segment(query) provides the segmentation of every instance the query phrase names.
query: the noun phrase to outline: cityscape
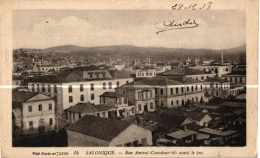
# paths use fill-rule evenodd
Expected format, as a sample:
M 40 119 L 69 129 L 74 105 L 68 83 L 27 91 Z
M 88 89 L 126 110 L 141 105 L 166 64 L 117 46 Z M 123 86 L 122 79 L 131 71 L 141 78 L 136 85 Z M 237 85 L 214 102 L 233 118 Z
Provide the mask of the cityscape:
M 196 19 L 196 27 L 176 30 L 167 28 L 161 31 L 153 26 L 163 19 L 171 18 L 177 13 L 162 11 L 108 11 L 48 11 L 13 11 L 14 34 L 12 86 L 12 147 L 147 147 L 151 146 L 160 147 L 168 146 L 172 147 L 181 146 L 189 147 L 206 146 L 246 146 L 246 61 L 245 20 L 244 13 L 236 11 L 211 11 L 207 15 L 200 11 L 191 18 Z M 185 20 L 189 14 L 184 11 L 179 20 Z M 235 20 L 230 24 L 230 17 Z
M 243 54 L 237 59 L 226 59 L 223 52 L 213 58 L 187 58 L 182 61 L 157 61 L 149 57 L 133 59 L 130 63 L 113 57 L 102 61 L 97 57 L 90 62 L 81 57 L 62 51 L 63 47 L 68 50 L 70 46 L 61 46 L 46 50 L 32 50 L 20 49 L 14 51 L 13 94 L 12 102 L 13 146 L 138 146 L 246 146 L 246 79 L 245 46 L 240 47 L 234 54 Z

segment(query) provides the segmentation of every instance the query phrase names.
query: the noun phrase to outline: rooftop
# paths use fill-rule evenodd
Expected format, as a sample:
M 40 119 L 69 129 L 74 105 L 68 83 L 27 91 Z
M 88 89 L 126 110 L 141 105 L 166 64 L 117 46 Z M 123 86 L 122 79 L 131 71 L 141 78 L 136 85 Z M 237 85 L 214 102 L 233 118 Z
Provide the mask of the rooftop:
M 208 78 L 205 80 L 203 81 L 208 82 L 223 82 L 221 83 L 225 82 L 229 82 L 225 80 L 218 77 L 211 77 L 213 78 Z
M 181 139 L 192 135 L 196 134 L 197 132 L 190 130 L 178 130 L 178 131 L 167 134 L 169 136 L 177 139 Z
M 31 92 L 23 91 L 13 90 L 12 93 L 12 101 L 14 102 L 18 102 L 22 103 L 27 101 L 29 99 L 39 94 L 40 93 Z
M 199 130 L 201 132 L 202 132 L 215 135 L 220 136 L 227 136 L 237 133 L 237 132 L 233 130 L 224 131 L 208 128 L 204 128 Z
M 68 112 L 81 113 L 92 113 L 104 111 L 107 111 L 115 107 L 111 106 L 105 105 L 96 105 L 89 103 L 79 103 L 75 105 L 68 108 L 67 110 Z
M 130 123 L 125 121 L 113 119 L 96 117 L 95 116 L 85 115 L 85 116 L 81 118 L 81 119 L 67 127 L 67 130 L 73 131 L 79 133 L 93 137 L 108 141 L 110 141 L 132 124 Z
M 172 69 L 168 71 L 164 72 L 158 75 L 167 76 L 180 76 L 193 75 L 208 74 L 207 72 L 201 71 L 196 69 L 186 68 L 175 68 L 177 69 Z
M 102 97 L 111 97 L 118 98 L 125 97 L 125 95 L 120 93 L 114 92 L 106 92 L 101 95 L 99 96 Z

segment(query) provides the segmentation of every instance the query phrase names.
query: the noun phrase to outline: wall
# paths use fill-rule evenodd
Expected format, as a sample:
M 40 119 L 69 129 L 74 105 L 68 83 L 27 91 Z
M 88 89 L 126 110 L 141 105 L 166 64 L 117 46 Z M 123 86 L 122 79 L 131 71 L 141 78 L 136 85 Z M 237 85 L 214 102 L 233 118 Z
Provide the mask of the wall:
M 99 146 L 102 147 L 109 146 L 109 142 L 107 141 L 96 138 L 79 133 L 73 131 L 67 130 L 66 129 L 67 133 L 68 145 L 70 147 L 85 147 L 83 146 L 95 147 Z
M 110 142 L 109 146 L 121 146 L 119 145 L 125 146 L 123 145 L 127 143 L 130 142 L 132 143 L 136 140 L 138 140 L 140 144 L 142 142 L 140 141 L 144 138 L 148 139 L 147 140 L 147 145 L 152 145 L 152 135 L 151 131 L 145 129 L 136 125 L 133 124 L 128 127 L 122 132 L 117 136 Z
M 55 108 L 55 104 L 53 100 L 46 100 L 44 101 L 43 100 L 39 101 L 27 102 L 23 104 L 23 132 L 26 133 L 32 133 L 29 131 L 29 121 L 33 121 L 33 129 L 34 127 L 36 131 L 36 133 L 39 126 L 39 121 L 40 119 L 44 119 L 45 131 L 51 131 L 55 129 Z M 42 111 L 39 111 L 38 109 L 38 105 L 41 104 L 42 104 Z M 32 112 L 29 112 L 28 110 L 28 106 L 32 106 Z M 52 118 L 53 124 L 51 125 L 49 125 L 49 119 Z M 49 110 L 49 106 L 50 102 L 52 105 L 52 110 Z

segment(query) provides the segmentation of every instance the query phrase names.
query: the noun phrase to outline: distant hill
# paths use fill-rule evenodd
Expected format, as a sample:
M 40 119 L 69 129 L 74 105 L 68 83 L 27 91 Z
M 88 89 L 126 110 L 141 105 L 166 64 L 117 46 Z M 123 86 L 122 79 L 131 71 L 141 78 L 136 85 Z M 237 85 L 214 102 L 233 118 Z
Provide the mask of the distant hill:
M 39 52 L 43 54 L 53 52 L 68 53 L 72 55 L 81 56 L 90 56 L 94 58 L 108 59 L 110 58 L 128 60 L 126 61 L 132 60 L 136 58 L 144 58 L 149 57 L 153 60 L 182 60 L 188 57 L 193 58 L 206 59 L 208 58 L 219 59 L 221 58 L 221 54 L 223 51 L 225 59 L 231 59 L 245 57 L 246 55 L 246 44 L 239 47 L 235 48 L 219 50 L 203 49 L 196 49 L 174 48 L 152 47 L 140 47 L 129 45 L 102 46 L 100 47 L 82 47 L 71 45 L 61 45 L 63 46 L 58 46 L 40 50 L 35 51 L 35 54 Z M 14 54 L 21 51 L 14 50 Z M 23 49 L 23 52 L 26 52 L 26 49 Z M 32 52 L 32 49 L 29 51 Z

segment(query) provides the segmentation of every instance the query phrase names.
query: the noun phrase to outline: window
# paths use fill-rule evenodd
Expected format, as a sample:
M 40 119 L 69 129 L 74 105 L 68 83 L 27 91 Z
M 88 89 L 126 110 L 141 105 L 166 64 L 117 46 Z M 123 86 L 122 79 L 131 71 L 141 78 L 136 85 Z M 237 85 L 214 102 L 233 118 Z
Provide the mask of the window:
M 154 97 L 153 96 L 153 91 L 151 89 L 150 94 L 150 98 Z
M 70 103 L 73 102 L 73 97 L 71 96 L 69 96 L 69 101 Z
M 230 69 L 226 68 L 226 72 L 230 71 L 228 70 Z
M 80 92 L 83 92 L 84 90 L 83 84 L 81 84 L 80 87 Z
M 32 112 L 32 106 L 28 106 L 28 112 Z
M 42 104 L 39 104 L 38 106 L 38 110 L 41 111 L 42 111 Z
M 204 80 L 204 76 L 201 76 L 201 80 Z
M 160 92 L 161 95 L 163 95 L 163 89 L 161 89 Z
M 103 83 L 103 89 L 106 89 L 106 83 Z
M 51 117 L 49 120 L 49 125 L 53 125 L 53 121 Z
M 81 95 L 80 97 L 80 101 L 84 101 L 84 95 Z
M 79 120 L 81 117 L 81 113 L 79 113 Z
M 173 95 L 173 88 L 170 89 L 171 95 Z
M 54 93 L 57 93 L 57 87 L 58 86 L 54 85 Z
M 158 91 L 156 87 L 155 92 L 155 94 L 159 93 L 156 91 Z
M 178 99 L 176 102 L 177 106 L 179 103 Z
M 51 88 L 49 84 L 48 87 L 48 92 L 51 92 Z
M 196 97 L 196 102 L 198 102 L 198 97 Z
M 141 111 L 142 111 L 142 108 L 141 104 L 138 104 L 138 110 Z
M 181 88 L 181 92 L 183 93 L 184 92 L 184 88 L 182 86 Z
M 242 77 L 240 77 L 240 82 L 244 82 L 242 80 Z
M 189 92 L 189 87 L 187 87 L 187 92 Z
M 232 77 L 230 77 L 230 82 L 232 82 Z
M 174 105 L 174 101 L 171 101 L 171 105 L 173 106 Z
M 42 92 L 45 92 L 45 86 L 46 85 L 42 84 Z
M 39 92 L 40 91 L 40 87 L 38 83 L 37 85 L 37 91 Z
M 113 83 L 109 82 L 109 89 L 112 89 L 112 84 Z
M 34 86 L 34 84 L 32 84 L 32 91 L 35 91 Z
M 117 87 L 121 86 L 120 85 L 119 81 L 117 81 Z
M 142 92 L 138 92 L 138 99 L 141 99 L 142 97 Z
M 202 86 L 201 84 L 201 91 L 203 87 Z
M 49 106 L 49 110 L 52 110 L 52 104 L 50 102 Z
M 91 94 L 91 100 L 94 100 L 95 98 L 94 94 Z
M 99 73 L 96 74 L 97 78 L 99 78 Z
M 29 121 L 29 128 L 30 130 L 33 129 L 33 121 Z
M 92 73 L 89 74 L 91 79 L 92 77 L 93 79 L 93 74 Z
M 147 145 L 147 138 L 144 138 L 142 139 L 141 140 L 142 145 Z
M 124 104 L 127 104 L 127 98 L 124 98 Z
M 237 83 L 237 78 L 235 76 L 235 83 Z
M 194 91 L 194 87 L 193 86 L 191 87 L 192 93 Z
M 94 84 L 91 84 L 91 91 L 94 91 Z
M 69 85 L 69 93 L 72 93 L 72 85 Z
M 153 109 L 153 103 L 150 103 L 150 109 Z
M 216 88 L 218 88 L 218 84 L 216 84 Z
M 100 117 L 100 113 L 97 113 L 97 117 Z
M 176 88 L 176 94 L 178 94 L 178 88 Z
M 213 86 L 212 82 L 210 85 L 211 89 Z
M 197 92 L 198 88 L 197 85 L 196 85 L 195 89 Z

